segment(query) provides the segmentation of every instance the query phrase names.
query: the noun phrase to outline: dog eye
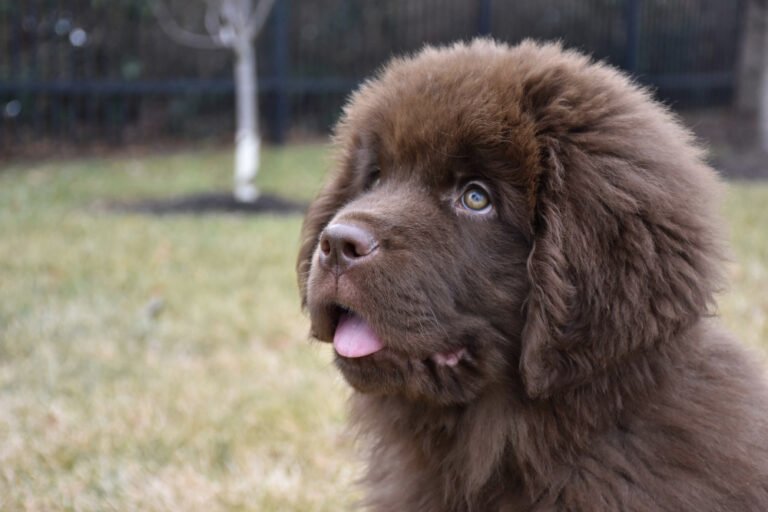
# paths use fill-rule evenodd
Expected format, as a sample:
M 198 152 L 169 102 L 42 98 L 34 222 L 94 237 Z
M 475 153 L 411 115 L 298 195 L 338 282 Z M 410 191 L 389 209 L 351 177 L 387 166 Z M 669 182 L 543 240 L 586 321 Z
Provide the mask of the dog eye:
M 491 205 L 489 194 L 481 187 L 477 185 L 470 185 L 464 192 L 461 197 L 461 203 L 464 208 L 476 212 L 484 212 L 490 209 Z

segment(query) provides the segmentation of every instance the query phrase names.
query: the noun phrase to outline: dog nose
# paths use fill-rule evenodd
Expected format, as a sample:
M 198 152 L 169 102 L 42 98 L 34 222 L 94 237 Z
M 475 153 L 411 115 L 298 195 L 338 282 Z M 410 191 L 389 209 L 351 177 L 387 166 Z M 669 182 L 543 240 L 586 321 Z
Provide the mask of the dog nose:
M 333 224 L 326 227 L 320 235 L 320 262 L 324 267 L 334 270 L 337 274 L 341 274 L 353 266 L 369 258 L 378 248 L 378 240 L 367 230 L 358 226 L 347 224 Z

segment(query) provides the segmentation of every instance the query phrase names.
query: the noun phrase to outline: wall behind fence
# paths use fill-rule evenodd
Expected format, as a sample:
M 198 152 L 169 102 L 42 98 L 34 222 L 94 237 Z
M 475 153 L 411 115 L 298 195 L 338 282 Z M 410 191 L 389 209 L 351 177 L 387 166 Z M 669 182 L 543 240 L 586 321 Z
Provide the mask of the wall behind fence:
M 335 121 L 350 90 L 392 55 L 413 51 L 427 43 L 438 44 L 485 34 L 512 43 L 527 37 L 562 40 L 566 46 L 577 48 L 631 71 L 641 81 L 655 87 L 660 98 L 678 106 L 729 102 L 734 87 L 745 5 L 744 0 L 547 0 L 525 1 L 487 0 L 278 0 L 258 43 L 261 111 L 266 134 L 276 142 L 324 135 Z M 0 155 L 55 151 L 62 145 L 154 144 L 173 141 L 230 140 L 233 130 L 232 55 L 227 51 L 194 50 L 177 45 L 160 30 L 145 0 L 0 0 Z M 201 26 L 202 0 L 172 0 L 171 7 L 186 27 Z

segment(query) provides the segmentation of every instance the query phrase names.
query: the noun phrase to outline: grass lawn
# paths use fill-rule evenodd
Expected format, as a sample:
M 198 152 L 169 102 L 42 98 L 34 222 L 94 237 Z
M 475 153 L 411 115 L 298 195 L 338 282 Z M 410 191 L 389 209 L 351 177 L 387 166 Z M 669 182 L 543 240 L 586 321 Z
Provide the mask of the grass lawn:
M 97 206 L 105 201 L 175 195 L 229 188 L 231 163 L 229 152 L 198 152 L 167 156 L 27 164 L 0 168 L 0 510 L 173 510 L 334 511 L 348 509 L 355 498 L 352 485 L 358 466 L 344 428 L 346 388 L 331 366 L 331 349 L 307 342 L 308 322 L 300 313 L 293 269 L 301 218 L 214 215 L 153 217 L 108 213 Z M 731 290 L 721 297 L 721 310 L 726 321 L 747 344 L 768 346 L 768 184 L 730 184 L 724 205 L 734 247 Z M 324 146 L 296 146 L 266 152 L 260 184 L 264 190 L 308 201 L 316 191 L 328 162 Z

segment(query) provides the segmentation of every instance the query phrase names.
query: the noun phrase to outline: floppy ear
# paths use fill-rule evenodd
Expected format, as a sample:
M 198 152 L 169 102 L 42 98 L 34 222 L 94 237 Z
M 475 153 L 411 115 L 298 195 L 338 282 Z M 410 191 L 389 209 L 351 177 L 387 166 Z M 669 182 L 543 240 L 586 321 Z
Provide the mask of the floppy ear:
M 718 240 L 706 202 L 716 185 L 713 173 L 696 158 L 690 147 L 670 166 L 659 169 L 660 163 L 633 164 L 630 159 L 607 153 L 587 153 L 579 144 L 545 140 L 541 170 L 535 181 L 533 216 L 534 241 L 527 265 L 531 287 L 527 303 L 520 369 L 529 396 L 541 399 L 561 390 L 588 382 L 595 373 L 613 369 L 634 352 L 670 342 L 707 312 L 718 283 L 720 254 Z

